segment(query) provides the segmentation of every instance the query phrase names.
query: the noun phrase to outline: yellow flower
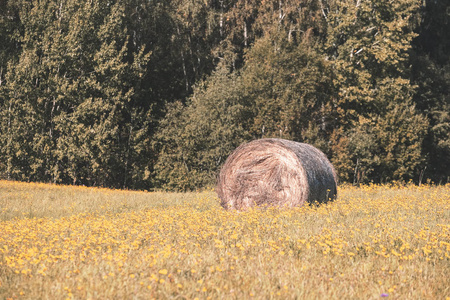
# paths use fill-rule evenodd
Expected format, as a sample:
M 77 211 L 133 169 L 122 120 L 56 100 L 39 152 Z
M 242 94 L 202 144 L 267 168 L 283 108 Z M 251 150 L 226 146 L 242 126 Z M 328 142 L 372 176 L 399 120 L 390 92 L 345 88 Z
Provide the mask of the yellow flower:
M 159 274 L 166 275 L 167 275 L 168 272 L 167 269 L 161 269 L 160 271 L 159 269 Z

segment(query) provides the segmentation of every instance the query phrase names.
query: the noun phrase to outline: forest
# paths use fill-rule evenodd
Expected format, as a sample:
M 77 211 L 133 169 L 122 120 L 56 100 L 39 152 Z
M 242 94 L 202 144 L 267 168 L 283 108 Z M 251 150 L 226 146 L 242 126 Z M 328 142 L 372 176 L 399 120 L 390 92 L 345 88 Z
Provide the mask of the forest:
M 446 183 L 450 180 L 450 2 L 443 0 L 124 0 L 0 0 L 0 179 L 133 189 L 187 191 L 212 186 L 226 157 L 241 143 L 263 137 L 277 137 L 312 144 L 327 154 L 337 171 L 341 182 L 360 183 L 412 182 L 419 184 L 427 182 Z

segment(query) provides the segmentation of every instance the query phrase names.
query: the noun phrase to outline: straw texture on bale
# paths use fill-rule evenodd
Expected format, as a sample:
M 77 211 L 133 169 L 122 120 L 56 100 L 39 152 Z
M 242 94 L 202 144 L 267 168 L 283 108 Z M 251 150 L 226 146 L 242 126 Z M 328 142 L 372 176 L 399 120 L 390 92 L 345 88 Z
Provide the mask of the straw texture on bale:
M 294 207 L 317 201 L 323 203 L 336 198 L 337 190 L 337 180 L 334 168 L 323 152 L 310 145 L 282 139 L 259 139 L 239 146 L 226 160 L 219 174 L 216 191 L 221 201 L 221 205 L 226 209 L 245 210 L 253 206 L 265 205 Z

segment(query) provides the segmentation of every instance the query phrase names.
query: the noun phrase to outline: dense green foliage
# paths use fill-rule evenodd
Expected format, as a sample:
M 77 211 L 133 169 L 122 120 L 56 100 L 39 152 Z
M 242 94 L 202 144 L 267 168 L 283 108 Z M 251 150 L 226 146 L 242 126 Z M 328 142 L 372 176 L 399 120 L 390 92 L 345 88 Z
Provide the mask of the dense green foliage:
M 330 157 L 342 181 L 357 182 L 402 180 L 448 182 L 450 175 L 450 41 L 449 4 L 445 1 L 400 0 L 396 1 L 360 0 L 284 0 L 280 1 L 228 0 L 219 1 L 181 0 L 173 1 L 115 0 L 0 0 L 0 177 L 9 179 L 132 188 L 158 188 L 188 190 L 212 184 L 219 168 L 230 152 L 242 142 L 261 137 L 281 137 L 315 145 Z

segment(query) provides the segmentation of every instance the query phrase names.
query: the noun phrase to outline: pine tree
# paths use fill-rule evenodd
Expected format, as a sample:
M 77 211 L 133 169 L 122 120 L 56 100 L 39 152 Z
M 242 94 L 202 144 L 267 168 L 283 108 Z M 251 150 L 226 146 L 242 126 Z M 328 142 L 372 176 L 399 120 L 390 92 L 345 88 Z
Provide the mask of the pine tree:
M 127 30 L 124 23 L 124 5 L 116 2 L 104 16 L 104 22 L 96 28 L 95 36 L 91 37 L 97 39 L 90 45 L 94 51 L 89 53 L 92 59 L 91 65 L 84 75 L 83 81 L 76 83 L 83 92 L 83 96 L 74 110 L 67 113 L 60 126 L 66 128 L 64 137 L 58 140 L 59 160 L 67 163 L 65 169 L 74 182 L 81 182 L 94 185 L 123 187 L 129 185 L 131 181 L 130 173 L 134 165 L 133 160 L 137 158 L 134 147 L 138 145 L 140 131 L 149 130 L 141 125 L 146 123 L 143 119 L 148 116 L 140 108 L 135 106 L 135 89 L 143 75 L 143 69 L 149 58 L 142 49 L 137 53 L 132 53 L 130 59 Z M 80 11 L 79 18 L 73 22 L 95 22 L 98 18 L 97 13 L 102 11 L 101 4 L 97 3 L 94 9 L 86 7 Z M 90 16 L 88 20 L 83 20 L 86 16 Z
M 129 51 L 128 42 L 129 38 L 124 21 L 124 6 L 120 3 L 108 5 L 102 0 L 83 3 L 76 1 L 48 1 L 20 3 L 20 20 L 25 32 L 18 38 L 23 48 L 17 62 L 11 61 L 8 68 L 7 83 L 3 90 L 6 95 L 2 111 L 2 141 L 2 156 L 7 158 L 6 172 L 11 179 L 80 183 L 94 185 L 122 186 L 129 185 L 134 163 L 129 159 L 138 157 L 132 154 L 142 138 L 141 130 L 145 130 L 147 113 L 134 105 L 136 91 L 148 60 L 143 48 L 134 53 Z
M 24 2 L 15 4 L 20 8 L 19 16 L 23 30 L 22 35 L 15 35 L 16 43 L 21 44 L 21 51 L 17 60 L 12 58 L 7 65 L 6 83 L 3 90 L 6 99 L 2 109 L 2 156 L 6 157 L 7 163 L 6 169 L 7 177 L 11 179 L 32 180 L 52 180 L 52 167 L 54 163 L 54 144 L 55 140 L 54 123 L 58 113 L 58 99 L 55 91 L 59 89 L 58 79 L 53 72 L 57 72 L 59 65 L 54 55 L 54 49 L 48 45 L 54 41 L 57 45 L 60 37 L 57 33 L 52 34 L 58 21 L 57 6 L 54 1 L 43 1 L 39 3 Z

